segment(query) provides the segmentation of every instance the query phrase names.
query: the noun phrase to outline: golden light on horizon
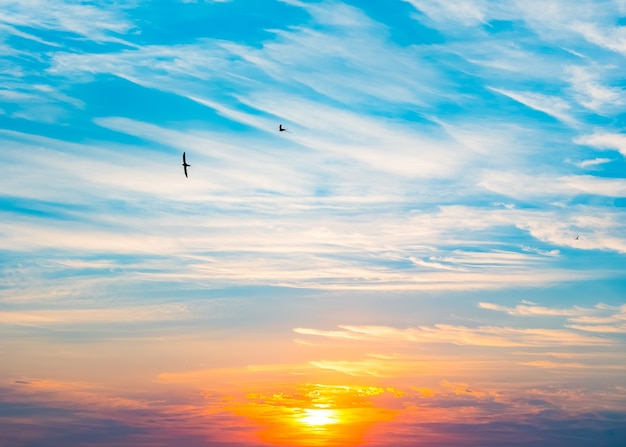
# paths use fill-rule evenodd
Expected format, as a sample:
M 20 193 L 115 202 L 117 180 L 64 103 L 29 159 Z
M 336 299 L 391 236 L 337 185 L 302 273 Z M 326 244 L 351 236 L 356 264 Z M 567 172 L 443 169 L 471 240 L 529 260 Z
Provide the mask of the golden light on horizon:
M 252 393 L 247 395 L 247 402 L 241 402 L 232 408 L 233 412 L 256 422 L 259 426 L 258 434 L 261 441 L 269 445 L 282 446 L 358 446 L 363 444 L 364 436 L 370 427 L 374 424 L 391 420 L 398 411 L 374 405 L 374 398 L 387 394 L 393 399 L 393 394 L 382 388 L 374 387 L 341 386 L 314 384 L 291 385 L 281 385 L 281 389 L 291 388 L 290 392 Z
M 300 421 L 304 424 L 312 426 L 323 426 L 327 425 L 336 424 L 340 422 L 339 420 L 338 411 L 333 409 L 304 409 L 304 414 L 300 416 Z

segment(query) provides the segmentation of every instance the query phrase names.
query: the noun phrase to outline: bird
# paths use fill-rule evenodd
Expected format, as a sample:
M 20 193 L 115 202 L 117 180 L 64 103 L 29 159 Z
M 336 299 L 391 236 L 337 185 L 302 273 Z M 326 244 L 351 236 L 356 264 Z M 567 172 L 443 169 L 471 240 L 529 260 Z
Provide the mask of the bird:
M 282 124 L 279 124 L 279 131 L 282 132 L 287 132 L 291 133 L 291 132 L 287 130 L 287 129 L 282 126 Z
M 578 234 L 575 238 L 575 240 L 579 240 L 580 236 L 580 234 Z
M 183 163 L 182 165 L 184 168 L 185 177 L 188 178 L 187 167 L 192 166 L 186 163 L 186 156 L 184 151 L 183 153 Z

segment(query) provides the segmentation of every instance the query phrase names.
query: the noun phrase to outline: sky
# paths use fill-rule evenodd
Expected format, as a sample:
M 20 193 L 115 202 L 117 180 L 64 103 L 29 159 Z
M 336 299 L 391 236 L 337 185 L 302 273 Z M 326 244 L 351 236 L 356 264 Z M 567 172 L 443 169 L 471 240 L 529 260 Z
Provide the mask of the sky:
M 0 447 L 80 447 L 443 446 L 626 446 L 626 0 L 370 0 L 114 0 L 0 1 Z M 183 152 L 189 165 L 187 179 L 181 166 Z

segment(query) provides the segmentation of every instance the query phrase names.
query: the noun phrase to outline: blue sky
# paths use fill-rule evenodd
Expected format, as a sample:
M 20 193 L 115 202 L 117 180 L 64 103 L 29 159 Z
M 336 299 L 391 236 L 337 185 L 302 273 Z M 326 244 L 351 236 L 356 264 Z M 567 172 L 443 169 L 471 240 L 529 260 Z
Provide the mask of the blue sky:
M 402 445 L 427 429 L 431 445 L 455 445 L 451 433 L 480 445 L 499 445 L 499 429 L 523 441 L 584 446 L 591 438 L 606 445 L 621 445 L 625 437 L 626 227 L 626 4 L 620 0 L 499 2 L 487 0 L 301 1 L 294 0 L 33 2 L 0 2 L 0 339 L 0 384 L 6 395 L 0 428 L 12 426 L 6 445 L 47 445 L 31 424 L 45 433 L 62 410 L 74 416 L 97 403 L 84 432 L 69 424 L 56 440 L 67 445 L 100 445 L 103 424 L 118 424 L 106 445 L 170 445 L 142 423 L 178 414 L 172 437 L 189 436 L 188 444 L 305 445 L 313 441 L 301 433 L 277 440 L 255 404 L 236 393 L 265 391 L 270 375 L 276 391 L 359 383 L 398 391 L 392 400 L 363 404 L 399 413 L 367 428 L 356 445 Z M 218 399 L 188 397 L 218 395 L 229 384 L 223 396 L 254 412 L 236 411 Z M 224 430 L 195 430 L 197 417 Z M 328 434 L 318 445 L 338 445 L 346 439 Z M 469 420 L 489 420 L 495 431 L 477 429 Z M 224 433 L 247 432 L 251 438 L 235 441 Z M 181 169 L 183 151 L 190 165 L 188 180 Z M 120 401 L 132 417 L 116 414 Z M 563 435 L 570 426 L 583 427 L 570 437 Z M 546 427 L 537 414 L 546 415 L 555 425 Z M 53 400 L 28 388 L 56 393 Z M 281 122 L 291 133 L 277 132 Z

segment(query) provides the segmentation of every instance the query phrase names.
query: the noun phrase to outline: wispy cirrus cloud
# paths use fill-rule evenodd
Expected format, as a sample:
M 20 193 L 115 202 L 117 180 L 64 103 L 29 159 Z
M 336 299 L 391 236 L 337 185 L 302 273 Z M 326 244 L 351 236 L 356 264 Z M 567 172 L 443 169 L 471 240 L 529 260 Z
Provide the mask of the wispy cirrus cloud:
M 124 42 L 119 36 L 123 36 L 133 28 L 132 22 L 123 15 L 124 7 L 129 8 L 137 4 L 133 1 L 120 2 L 109 8 L 104 9 L 88 4 L 79 4 L 63 1 L 51 5 L 46 2 L 35 0 L 24 3 L 16 3 L 8 1 L 1 2 L 4 13 L 0 21 L 6 24 L 16 27 L 27 27 L 31 29 L 51 31 L 59 31 L 66 32 L 98 42 Z M 39 13 L 44 6 L 48 13 L 44 16 Z M 20 33 L 20 37 L 28 37 L 25 33 Z
M 595 133 L 578 137 L 574 140 L 577 144 L 586 145 L 602 150 L 616 150 L 622 154 L 622 156 L 626 157 L 626 135 L 615 133 L 594 132 Z
M 581 34 L 586 39 L 590 42 L 602 47 L 621 54 L 626 54 L 626 31 L 623 26 L 604 26 L 601 28 L 595 23 L 576 23 L 573 28 Z
M 569 69 L 571 76 L 571 83 L 578 96 L 578 101 L 584 106 L 588 108 L 601 113 L 608 108 L 618 108 L 626 102 L 626 90 L 619 87 L 613 87 L 603 84 L 596 73 L 591 72 L 591 70 L 575 66 L 573 66 Z
M 567 316 L 565 317 L 585 315 L 589 313 L 592 309 L 585 309 L 576 307 L 567 309 L 558 309 L 541 306 L 539 306 L 533 303 L 527 303 L 519 304 L 513 308 L 508 307 L 486 302 L 480 302 L 479 305 L 480 308 L 492 310 L 496 311 L 505 312 L 510 315 L 517 316 Z
M 551 97 L 543 94 L 532 92 L 517 92 L 496 88 L 492 88 L 493 91 L 508 97 L 530 108 L 544 113 L 569 125 L 576 125 L 576 120 L 569 112 L 571 108 L 569 103 L 559 97 L 555 96 Z
M 553 308 L 542 306 L 529 302 L 525 302 L 514 307 L 508 307 L 486 302 L 480 302 L 479 307 L 485 309 L 506 313 L 511 316 L 534 317 L 565 317 L 568 322 L 565 327 L 581 331 L 610 334 L 611 333 L 617 334 L 626 332 L 626 306 L 610 306 L 600 303 L 592 308 L 575 307 L 569 308 Z
M 573 196 L 584 194 L 613 197 L 623 197 L 626 193 L 626 180 L 619 178 L 603 178 L 590 175 L 555 177 L 547 176 L 542 178 L 532 177 L 523 173 L 510 173 L 489 172 L 484 177 L 481 182 L 485 187 L 500 193 L 522 198 L 530 196 L 545 196 L 549 194 L 553 196 Z
M 568 327 L 583 331 L 599 333 L 626 333 L 626 322 L 621 324 L 609 325 L 590 325 L 570 324 L 566 326 Z
M 612 159 L 606 158 L 595 158 L 593 159 L 588 159 L 577 162 L 568 161 L 577 166 L 584 169 L 588 168 L 592 168 L 612 161 Z
M 540 329 L 484 326 L 475 328 L 442 324 L 431 326 L 421 326 L 413 328 L 401 329 L 378 326 L 356 326 L 342 325 L 339 331 L 330 331 L 301 328 L 295 328 L 294 331 L 299 334 L 363 341 L 408 341 L 418 343 L 451 343 L 461 345 L 467 345 L 497 347 L 530 346 L 536 346 L 540 347 L 564 345 L 584 346 L 593 345 L 611 345 L 614 341 L 604 338 L 579 334 L 575 332 L 558 329 Z
M 356 202 L 336 201 L 332 206 L 324 199 L 320 202 L 312 199 L 305 207 L 300 199 L 274 198 L 232 201 L 213 194 L 208 212 L 217 213 L 208 223 L 201 214 L 187 216 L 184 237 L 173 238 L 161 232 L 161 228 L 178 229 L 181 225 L 175 214 L 163 213 L 158 208 L 152 209 L 153 229 L 146 230 L 141 219 L 109 220 L 106 232 L 90 221 L 74 223 L 83 230 L 80 234 L 66 230 L 64 220 L 42 227 L 5 224 L 5 231 L 12 236 L 12 246 L 34 247 L 47 246 L 62 250 L 96 251 L 110 258 L 114 252 L 137 256 L 136 262 L 120 269 L 118 274 L 131 273 L 145 264 L 144 277 L 166 276 L 227 281 L 270 282 L 301 287 L 374 288 L 444 288 L 471 287 L 501 287 L 510 282 L 547 282 L 580 277 L 584 272 L 560 270 L 558 256 L 546 256 L 543 251 L 517 247 L 476 250 L 446 249 L 459 243 L 475 244 L 487 229 L 504 228 L 504 233 L 518 231 L 518 221 L 525 221 L 528 229 L 540 239 L 573 246 L 595 247 L 599 240 L 591 231 L 612 232 L 614 227 L 606 217 L 588 221 L 577 217 L 553 227 L 553 216 L 547 215 L 542 219 L 521 210 L 474 210 L 470 208 L 444 208 L 432 213 L 416 213 L 409 219 L 398 222 L 391 216 L 378 222 L 365 222 L 345 210 Z M 254 209 L 259 215 L 244 222 L 228 214 L 234 209 Z M 277 224 L 270 214 L 278 203 L 282 210 L 292 210 L 293 215 Z M 576 232 L 585 231 L 584 240 L 574 241 Z M 308 261 L 304 264 L 293 264 L 293 255 Z M 150 257 L 160 258 L 158 263 L 151 265 Z M 167 261 L 166 256 L 174 256 L 176 260 Z M 256 259 L 249 258 L 252 253 L 257 253 Z M 302 221 L 307 216 L 312 216 L 312 220 Z M 59 264 L 61 270 L 70 267 Z M 343 259 L 334 258 L 343 254 Z
M 412 5 L 418 10 L 423 13 L 439 27 L 448 23 L 449 30 L 453 30 L 453 25 L 449 23 L 450 19 L 455 25 L 474 26 L 479 25 L 485 22 L 487 14 L 487 2 L 472 0 L 463 0 L 454 6 L 444 1 L 438 0 L 404 0 Z
M 12 311 L 0 311 L 0 321 L 5 324 L 12 324 L 34 326 L 43 326 L 53 324 L 74 324 L 79 323 L 83 324 L 106 323 L 126 323 L 148 321 L 161 321 L 188 318 L 189 314 L 184 305 L 177 305 L 168 304 L 164 305 L 107 309 L 84 309 L 50 310 Z

